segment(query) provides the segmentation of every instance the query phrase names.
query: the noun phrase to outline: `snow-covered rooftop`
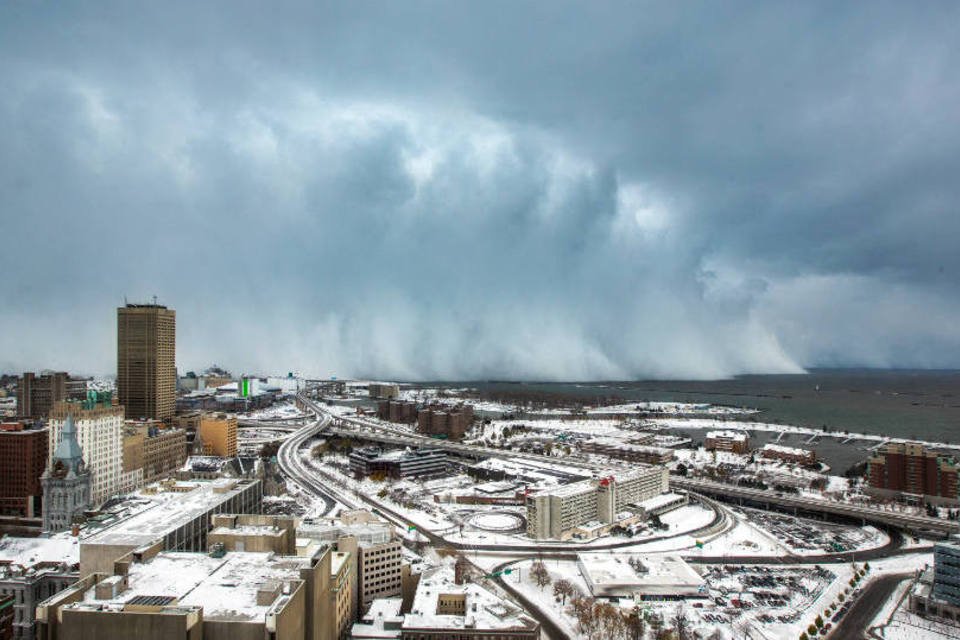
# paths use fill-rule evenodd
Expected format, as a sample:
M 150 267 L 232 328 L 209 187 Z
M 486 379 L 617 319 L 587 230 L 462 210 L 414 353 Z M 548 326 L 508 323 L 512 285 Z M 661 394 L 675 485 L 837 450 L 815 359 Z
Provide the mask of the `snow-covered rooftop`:
M 538 624 L 521 610 L 474 583 L 455 584 L 452 570 L 444 568 L 429 576 L 421 577 L 410 612 L 404 617 L 403 629 L 470 629 L 475 632 L 486 630 L 532 629 Z M 446 601 L 457 601 L 461 599 L 463 615 L 448 613 L 440 604 L 440 598 Z
M 811 451 L 804 449 L 791 447 L 770 443 L 763 446 L 762 451 L 767 451 L 780 453 L 788 455 L 802 457 L 810 455 Z
M 749 436 L 745 433 L 740 431 L 726 430 L 718 430 L 716 431 L 711 431 L 706 434 L 706 438 L 710 439 L 740 441 L 746 441 Z
M 395 638 L 401 637 L 401 626 L 403 622 L 403 617 L 400 613 L 402 602 L 402 598 L 386 598 L 374 600 L 360 623 L 353 624 L 350 636 L 356 640 Z
M 248 487 L 248 482 L 232 480 L 218 480 L 212 481 L 194 480 L 187 483 L 177 483 L 168 487 L 161 486 L 154 494 L 149 487 L 134 496 L 142 503 L 143 508 L 128 516 L 119 519 L 99 529 L 94 529 L 82 540 L 83 544 L 112 545 L 143 545 L 154 541 L 215 507 L 231 499 Z
M 271 553 L 245 552 L 232 552 L 218 558 L 206 554 L 183 552 L 162 552 L 147 562 L 130 564 L 127 579 L 127 588 L 104 599 L 96 599 L 96 588 L 92 587 L 84 593 L 83 602 L 87 604 L 121 607 L 136 596 L 166 596 L 175 598 L 177 605 L 202 607 L 204 619 L 259 620 L 296 586 L 291 584 L 300 579 L 300 569 L 308 560 L 276 556 Z M 264 588 L 274 588 L 278 590 L 277 598 L 258 598 L 258 591 Z
M 678 556 L 651 556 L 635 554 L 584 553 L 578 555 L 578 563 L 584 579 L 594 596 L 623 596 L 628 597 L 647 594 L 668 595 L 690 595 L 697 594 L 704 582 L 703 578 Z
M 65 533 L 49 538 L 33 538 L 6 536 L 0 537 L 0 565 L 6 564 L 19 566 L 26 569 L 41 563 L 64 563 L 71 565 L 79 563 L 79 542 L 77 538 Z

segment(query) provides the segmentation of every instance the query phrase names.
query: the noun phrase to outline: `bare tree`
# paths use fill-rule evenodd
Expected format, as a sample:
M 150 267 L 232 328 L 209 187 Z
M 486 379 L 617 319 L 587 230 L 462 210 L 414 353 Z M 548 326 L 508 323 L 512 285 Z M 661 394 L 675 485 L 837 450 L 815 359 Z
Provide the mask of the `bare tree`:
M 588 630 L 592 628 L 594 605 L 595 601 L 591 598 L 587 598 L 582 596 L 572 598 L 572 604 L 574 615 L 577 620 L 580 631 L 589 635 Z
M 636 606 L 630 613 L 623 616 L 625 627 L 625 637 L 629 640 L 643 640 L 646 630 L 646 625 L 643 612 Z
M 676 608 L 674 616 L 670 619 L 676 633 L 678 640 L 688 640 L 690 627 L 689 620 L 684 606 L 682 604 Z
M 597 631 L 601 632 L 599 636 L 605 640 L 614 640 L 623 637 L 625 629 L 623 619 L 615 606 L 607 602 L 598 604 L 596 615 L 599 623 Z
M 568 579 L 559 579 L 554 583 L 553 592 L 554 596 L 562 598 L 562 604 L 565 605 L 566 599 L 573 596 L 577 591 L 573 584 Z
M 538 560 L 533 563 L 530 571 L 531 575 L 536 583 L 541 589 L 552 581 L 546 566 L 543 562 Z

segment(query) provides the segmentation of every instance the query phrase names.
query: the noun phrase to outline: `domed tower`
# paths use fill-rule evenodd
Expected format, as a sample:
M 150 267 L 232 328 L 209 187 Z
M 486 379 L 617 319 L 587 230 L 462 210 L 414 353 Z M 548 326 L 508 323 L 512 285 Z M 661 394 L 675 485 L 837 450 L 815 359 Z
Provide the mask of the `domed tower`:
M 82 457 L 82 451 L 78 442 L 76 429 L 72 415 L 67 415 L 61 433 L 61 439 L 55 450 L 51 464 L 40 478 L 43 489 L 43 527 L 45 531 L 55 532 L 70 528 L 76 516 L 89 506 L 91 477 Z

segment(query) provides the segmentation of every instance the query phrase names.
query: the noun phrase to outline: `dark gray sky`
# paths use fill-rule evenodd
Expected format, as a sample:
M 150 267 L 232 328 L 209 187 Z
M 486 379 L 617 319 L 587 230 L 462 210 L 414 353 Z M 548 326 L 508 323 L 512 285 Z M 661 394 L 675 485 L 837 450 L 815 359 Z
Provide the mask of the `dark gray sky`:
M 111 374 L 115 366 L 115 306 L 155 295 L 178 311 L 178 364 L 183 371 L 218 362 L 237 370 L 416 378 L 549 378 L 716 377 L 745 372 L 789 372 L 812 366 L 960 367 L 960 4 L 954 2 L 484 3 L 376 3 L 4 3 L 0 11 L 0 216 L 3 312 L 0 316 L 0 369 L 55 368 Z

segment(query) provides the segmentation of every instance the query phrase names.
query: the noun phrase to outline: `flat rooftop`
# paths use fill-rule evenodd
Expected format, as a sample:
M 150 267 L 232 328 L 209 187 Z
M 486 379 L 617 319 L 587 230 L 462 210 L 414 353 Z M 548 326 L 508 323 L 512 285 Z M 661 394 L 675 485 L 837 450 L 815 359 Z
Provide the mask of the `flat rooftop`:
M 401 638 L 401 626 L 404 618 L 400 613 L 402 602 L 402 598 L 385 598 L 374 600 L 360 622 L 353 624 L 350 637 L 363 639 L 396 638 Z
M 589 588 L 594 595 L 666 595 L 695 592 L 704 584 L 703 578 L 678 556 L 652 556 L 636 554 L 584 553 L 578 555 L 578 563 Z
M 745 432 L 728 430 L 720 430 L 718 431 L 711 431 L 706 434 L 706 438 L 715 439 L 723 439 L 737 441 L 746 441 L 748 437 Z
M 82 603 L 120 609 L 133 598 L 160 597 L 173 598 L 172 606 L 202 606 L 204 619 L 259 620 L 284 596 L 284 584 L 299 579 L 299 569 L 309 560 L 277 556 L 271 553 L 243 552 L 229 552 L 224 557 L 216 558 L 206 554 L 183 552 L 162 552 L 147 562 L 130 564 L 127 588 L 112 598 L 97 599 L 95 586 L 84 592 Z M 257 592 L 267 584 L 279 585 L 281 595 L 266 605 L 258 604 Z
M 411 607 L 411 612 L 404 617 L 403 629 L 463 629 L 468 628 L 474 631 L 490 630 L 529 629 L 536 627 L 537 623 L 521 610 L 478 585 L 473 583 L 455 585 L 453 573 L 450 569 L 444 568 L 429 576 L 422 576 Z M 437 613 L 439 596 L 462 595 L 465 599 L 465 616 Z
M 141 546 L 160 538 L 239 494 L 249 486 L 248 481 L 224 480 L 207 481 L 201 480 L 193 480 L 186 482 L 178 482 L 171 485 L 171 491 L 160 488 L 154 493 L 144 490 L 135 494 L 129 502 L 130 508 L 127 514 L 119 514 L 115 520 L 106 522 L 100 527 L 87 527 L 84 532 L 82 544 Z
M 3 565 L 17 566 L 26 569 L 42 563 L 65 563 L 72 566 L 79 562 L 79 539 L 66 533 L 47 538 L 39 537 L 35 538 L 4 536 L 0 539 L 0 572 L 4 572 Z

